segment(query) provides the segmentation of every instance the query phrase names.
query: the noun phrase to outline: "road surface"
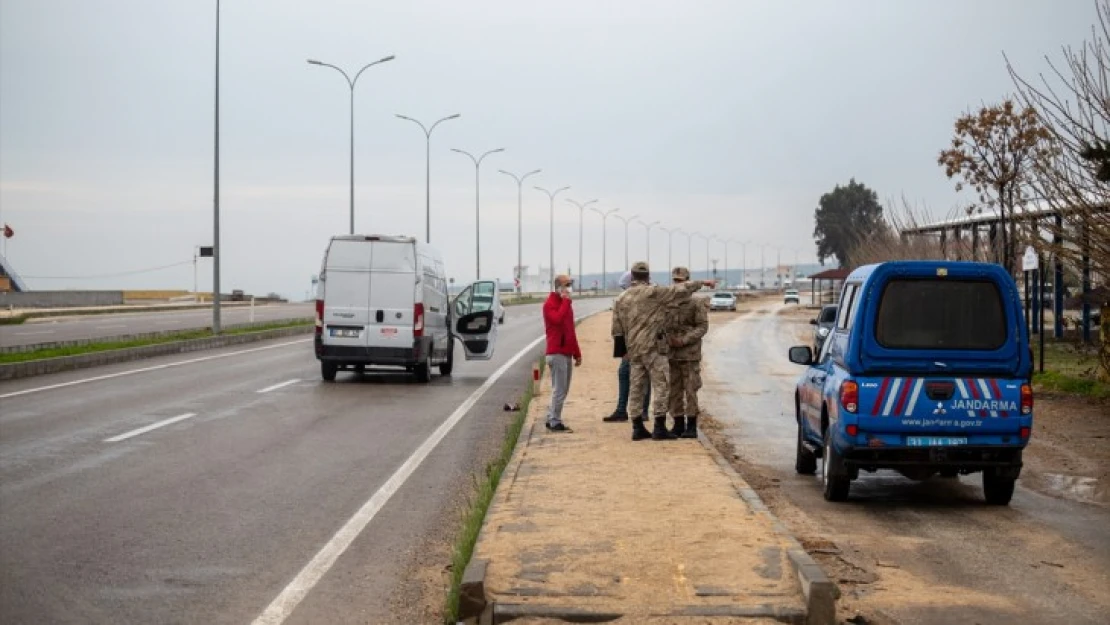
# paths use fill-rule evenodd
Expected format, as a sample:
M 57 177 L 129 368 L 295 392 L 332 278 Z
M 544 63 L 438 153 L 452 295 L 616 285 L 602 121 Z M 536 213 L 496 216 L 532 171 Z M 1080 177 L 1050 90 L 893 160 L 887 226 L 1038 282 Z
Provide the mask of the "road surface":
M 444 599 L 440 575 L 450 560 L 449 546 L 474 478 L 499 448 L 509 416 L 502 403 L 518 399 L 543 344 L 538 305 L 510 309 L 492 362 L 466 363 L 457 352 L 455 375 L 420 386 L 405 375 L 341 373 L 336 383 L 322 383 L 309 339 L 288 339 L 0 384 L 0 612 L 6 622 L 153 623 L 251 623 L 267 610 L 268 623 L 431 623 Z M 609 306 L 607 301 L 588 300 L 575 305 L 579 315 Z M 529 352 L 506 369 L 501 368 L 530 344 Z
M 712 330 L 704 352 L 709 371 L 702 403 L 716 418 L 735 450 L 741 471 L 771 507 L 803 541 L 847 593 L 841 603 L 880 606 L 881 612 L 904 624 L 1104 623 L 1110 611 L 1110 510 L 1106 505 L 1049 497 L 1019 485 L 1010 507 L 995 507 L 984 504 L 979 474 L 953 479 L 936 478 L 920 484 L 892 472 L 864 473 L 852 484 L 849 502 L 833 504 L 823 500 L 819 477 L 797 475 L 794 471 L 796 425 L 793 414 L 793 387 L 803 369 L 787 361 L 787 348 L 804 342 L 795 335 L 797 320 L 789 321 L 776 314 L 785 308 L 781 303 L 766 303 L 750 314 Z
M 195 309 L 182 311 L 118 313 L 73 317 L 58 317 L 34 319 L 20 325 L 0 326 L 0 346 L 28 345 L 33 344 L 110 337 L 133 334 L 199 329 L 211 327 L 212 313 L 210 309 Z M 300 303 L 296 304 L 274 304 L 254 307 L 254 322 L 271 322 L 297 318 L 312 318 L 315 313 L 313 304 Z M 250 322 L 249 306 L 223 306 L 221 310 L 221 323 L 225 326 Z

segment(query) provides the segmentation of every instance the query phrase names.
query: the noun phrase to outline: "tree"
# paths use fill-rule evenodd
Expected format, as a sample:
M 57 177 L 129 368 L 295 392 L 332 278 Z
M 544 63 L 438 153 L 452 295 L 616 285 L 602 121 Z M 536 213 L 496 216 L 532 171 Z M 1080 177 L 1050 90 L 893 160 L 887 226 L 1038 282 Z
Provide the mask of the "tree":
M 1029 178 L 1034 161 L 1050 150 L 1048 131 L 1041 125 L 1036 111 L 1031 106 L 1018 110 L 1012 100 L 1006 100 L 998 105 L 984 106 L 976 113 L 968 113 L 957 119 L 951 147 L 941 152 L 937 163 L 944 167 L 948 178 L 960 177 L 955 187 L 957 191 L 969 186 L 977 191 L 980 204 L 998 210 L 1002 241 L 1001 262 L 1011 273 L 1015 262 L 1016 238 L 1013 218 L 1016 211 L 1020 210 L 1028 200 Z
M 846 187 L 838 185 L 832 191 L 821 196 L 815 212 L 815 225 L 814 236 L 817 246 L 818 261 L 823 265 L 826 259 L 835 257 L 841 267 L 852 267 L 851 255 L 861 241 L 880 235 L 888 235 L 889 229 L 883 218 L 883 209 L 877 199 L 877 194 L 862 183 L 858 183 L 852 178 Z

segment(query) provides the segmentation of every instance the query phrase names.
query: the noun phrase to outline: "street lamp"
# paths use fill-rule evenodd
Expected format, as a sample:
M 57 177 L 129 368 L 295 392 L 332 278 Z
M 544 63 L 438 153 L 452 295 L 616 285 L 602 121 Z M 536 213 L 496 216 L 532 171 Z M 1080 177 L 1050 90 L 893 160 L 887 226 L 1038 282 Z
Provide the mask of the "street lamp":
M 606 293 L 607 287 L 607 218 L 617 212 L 620 208 L 614 208 L 607 211 L 603 211 L 595 207 L 589 208 L 603 217 L 603 270 L 602 293 Z
M 661 227 L 660 229 L 668 235 L 668 267 L 672 269 L 674 266 L 672 260 L 673 236 L 676 233 L 681 233 L 682 231 L 676 228 L 671 228 Z
M 430 244 L 430 137 L 435 128 L 442 122 L 459 118 L 461 114 L 454 114 L 440 119 L 433 123 L 430 128 L 417 120 L 400 114 L 395 114 L 399 119 L 406 120 L 415 123 L 423 130 L 426 137 L 426 242 Z
M 548 195 L 550 203 L 549 209 L 550 213 L 549 250 L 549 269 L 550 273 L 549 286 L 554 289 L 554 278 L 555 274 L 554 259 L 554 200 L 556 195 L 571 188 L 570 186 L 565 186 L 552 191 L 535 185 L 534 188 Z
M 615 215 L 615 217 L 623 222 L 625 226 L 624 253 L 625 259 L 625 272 L 630 270 L 628 251 L 628 240 L 629 224 L 636 219 L 639 215 L 632 215 L 628 217 L 624 217 L 620 215 Z
M 710 249 L 710 238 L 712 237 L 699 233 L 694 233 L 694 236 L 697 236 L 705 240 L 707 248 L 706 249 L 706 259 L 707 263 L 706 265 L 707 279 L 711 274 Z
M 471 159 L 475 166 L 475 171 L 476 193 L 475 197 L 476 219 L 476 271 L 475 280 L 480 280 L 480 206 L 479 202 L 480 196 L 480 179 L 479 172 L 481 162 L 488 156 L 494 153 L 503 152 L 505 148 L 499 148 L 487 151 L 478 158 L 466 151 L 458 149 L 452 148 L 452 151 L 465 155 Z
M 350 94 L 350 189 L 349 193 L 350 211 L 350 234 L 354 234 L 354 92 L 357 81 L 363 72 L 370 67 L 382 63 L 393 60 L 395 56 L 391 55 L 365 65 L 356 73 L 353 79 L 342 69 L 334 65 L 313 59 L 307 59 L 308 64 L 332 68 L 339 72 L 346 80 L 349 86 Z
M 696 233 L 690 232 L 679 231 L 680 233 L 686 235 L 688 242 L 688 261 L 687 265 L 689 270 L 693 273 L 692 258 L 692 241 L 694 236 L 701 236 L 700 233 Z
M 568 202 L 578 207 L 580 211 L 579 246 L 579 278 L 578 280 L 580 288 L 585 288 L 583 282 L 583 233 L 584 213 L 586 208 L 598 201 L 597 199 L 590 200 L 584 203 L 581 203 L 575 200 L 567 199 Z
M 729 263 L 728 258 L 729 248 L 729 244 L 736 241 L 729 239 L 721 239 L 715 237 L 717 241 L 724 245 L 724 283 L 727 288 L 729 281 Z
M 500 173 L 510 176 L 516 181 L 518 188 L 518 262 L 516 270 L 516 287 L 518 296 L 522 295 L 522 277 L 521 273 L 522 269 L 522 185 L 524 180 L 533 175 L 538 174 L 543 170 L 537 169 L 520 176 L 504 170 L 499 170 Z
M 650 224 L 641 220 L 636 220 L 640 223 L 645 226 L 646 232 L 646 260 L 650 268 L 651 265 L 650 248 L 650 234 L 652 227 L 660 224 L 661 222 L 657 220 L 651 223 Z M 668 266 L 667 270 L 669 273 L 670 269 Z

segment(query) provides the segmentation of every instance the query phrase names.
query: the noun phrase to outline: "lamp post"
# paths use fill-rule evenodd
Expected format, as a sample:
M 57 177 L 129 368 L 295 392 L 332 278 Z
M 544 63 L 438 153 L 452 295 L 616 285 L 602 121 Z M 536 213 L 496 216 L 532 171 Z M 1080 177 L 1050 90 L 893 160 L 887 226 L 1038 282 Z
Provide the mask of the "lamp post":
M 711 275 L 710 248 L 710 238 L 712 237 L 699 233 L 694 233 L 694 237 L 695 236 L 699 237 L 705 240 L 706 244 L 706 260 L 707 262 L 706 267 L 707 277 Z
M 583 235 L 584 213 L 586 208 L 598 201 L 597 199 L 590 200 L 584 203 L 581 203 L 575 200 L 567 199 L 568 202 L 578 207 L 580 211 L 579 246 L 579 263 L 578 268 L 579 280 L 578 278 L 579 288 L 585 288 L 583 282 Z
M 724 283 L 727 288 L 729 281 L 729 263 L 728 259 L 729 249 L 729 244 L 735 241 L 731 239 L 723 239 L 717 238 L 717 241 L 723 244 L 724 248 Z
M 676 228 L 672 228 L 660 227 L 660 229 L 668 235 L 668 267 L 673 269 L 673 257 L 672 253 L 673 249 L 673 235 L 682 231 Z
M 603 218 L 603 272 L 602 293 L 607 292 L 607 218 L 620 210 L 615 208 L 604 211 L 592 206 L 590 210 L 598 213 Z
M 543 170 L 537 169 L 520 176 L 504 170 L 499 170 L 500 173 L 510 176 L 516 181 L 518 188 L 518 261 L 516 269 L 516 287 L 518 298 L 522 293 L 522 277 L 521 273 L 522 269 L 522 185 L 525 179 L 533 175 L 538 174 Z
M 466 151 L 458 149 L 452 148 L 452 151 L 465 155 L 473 161 L 475 168 L 476 196 L 475 194 L 476 224 L 476 271 L 475 280 L 480 280 L 480 196 L 480 164 L 486 157 L 492 154 L 504 151 L 504 148 L 499 148 L 488 151 L 477 157 Z
M 549 284 L 554 289 L 554 278 L 555 274 L 554 259 L 554 200 L 556 195 L 571 188 L 570 186 L 564 186 L 553 191 L 537 186 L 534 188 L 548 195 L 550 203 L 549 209 L 550 213 L 549 252 L 549 269 L 550 273 Z
M 350 218 L 350 234 L 354 234 L 354 100 L 355 86 L 359 78 L 365 70 L 375 65 L 393 60 L 395 56 L 391 55 L 365 65 L 356 73 L 353 79 L 342 69 L 334 65 L 313 59 L 306 60 L 310 64 L 335 69 L 345 78 L 348 84 L 350 93 L 350 180 L 349 186 Z
M 652 228 L 660 224 L 661 222 L 657 220 L 653 222 L 649 223 L 642 220 L 636 220 L 640 223 L 645 226 L 646 232 L 646 260 L 650 268 L 651 265 L 650 246 L 650 233 Z M 668 266 L 667 271 L 669 272 L 671 268 Z
M 430 244 L 430 137 L 435 128 L 442 122 L 459 118 L 461 114 L 454 114 L 440 119 L 435 122 L 429 127 L 417 120 L 400 114 L 396 114 L 397 118 L 415 123 L 421 128 L 426 136 L 426 242 Z
M 761 252 L 760 257 L 760 289 L 765 288 L 765 256 L 766 244 L 760 244 L 760 248 Z
M 697 233 L 680 231 L 679 232 L 687 237 L 688 247 L 688 261 L 687 265 L 689 270 L 693 273 L 692 260 L 692 241 L 694 236 L 696 235 L 700 236 L 700 233 Z
M 624 270 L 629 272 L 630 266 L 628 252 L 628 240 L 629 224 L 636 219 L 639 215 L 632 215 L 628 217 L 624 217 L 620 215 L 615 215 L 615 217 L 623 222 L 625 227 L 624 248 L 625 265 Z

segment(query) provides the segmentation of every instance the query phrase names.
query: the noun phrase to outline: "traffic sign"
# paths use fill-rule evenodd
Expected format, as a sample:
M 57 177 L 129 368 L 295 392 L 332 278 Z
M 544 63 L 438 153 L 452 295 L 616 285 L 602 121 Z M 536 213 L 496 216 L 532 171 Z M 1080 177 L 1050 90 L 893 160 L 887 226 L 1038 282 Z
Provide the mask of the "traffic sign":
M 1022 260 L 1022 267 L 1023 271 L 1032 271 L 1038 269 L 1038 257 L 1033 246 L 1027 246 Z

